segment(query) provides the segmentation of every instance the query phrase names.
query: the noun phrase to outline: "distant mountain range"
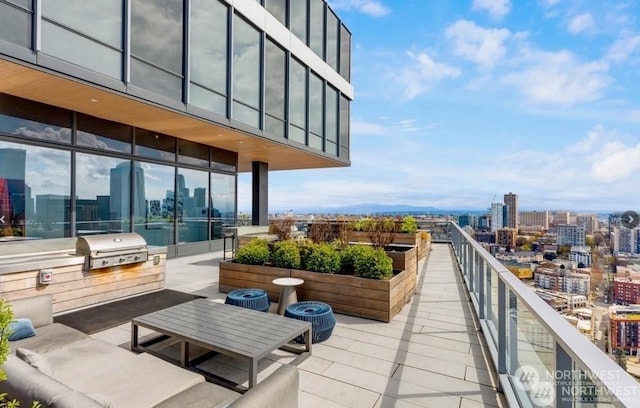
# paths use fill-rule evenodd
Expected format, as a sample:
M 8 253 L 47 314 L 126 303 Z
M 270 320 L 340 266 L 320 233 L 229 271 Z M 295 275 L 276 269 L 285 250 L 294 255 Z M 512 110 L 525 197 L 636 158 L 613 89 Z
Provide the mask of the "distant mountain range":
M 474 214 L 486 213 L 486 211 L 464 210 L 445 210 L 429 206 L 393 205 L 386 205 L 371 203 L 365 203 L 349 206 L 325 208 L 301 208 L 293 209 L 294 212 L 300 214 L 346 214 L 355 215 L 378 214 L 399 214 L 426 215 L 430 214 L 437 215 L 456 215 L 469 213 Z M 287 212 L 291 210 L 272 210 L 272 212 Z

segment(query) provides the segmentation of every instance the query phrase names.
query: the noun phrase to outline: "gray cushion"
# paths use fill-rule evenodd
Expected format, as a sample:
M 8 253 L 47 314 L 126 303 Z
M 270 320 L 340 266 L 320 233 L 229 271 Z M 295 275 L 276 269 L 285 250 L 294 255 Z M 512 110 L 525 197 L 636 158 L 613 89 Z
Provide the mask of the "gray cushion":
M 18 348 L 26 348 L 42 354 L 47 352 L 67 345 L 75 342 L 89 338 L 89 336 L 77 330 L 65 325 L 56 323 L 45 326 L 37 327 L 38 334 L 36 336 L 9 343 L 10 349 L 15 350 Z
M 17 357 L 24 361 L 44 374 L 49 376 L 52 374 L 52 370 L 48 360 L 38 353 L 28 349 L 22 348 L 17 348 L 16 353 Z
M 31 320 L 35 328 L 51 324 L 53 323 L 53 316 L 52 295 L 42 295 L 23 299 L 19 299 L 10 301 L 14 317 L 19 318 L 25 317 Z
M 154 408 L 221 408 L 226 407 L 232 402 L 239 398 L 241 394 L 215 384 L 204 382 L 196 385 L 164 401 Z

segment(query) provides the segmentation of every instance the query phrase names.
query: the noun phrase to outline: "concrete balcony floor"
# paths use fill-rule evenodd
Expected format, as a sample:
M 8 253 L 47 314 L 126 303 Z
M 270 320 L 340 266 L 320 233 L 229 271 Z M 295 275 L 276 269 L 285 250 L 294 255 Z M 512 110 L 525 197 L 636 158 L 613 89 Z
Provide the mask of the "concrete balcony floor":
M 372 408 L 393 407 L 400 408 L 433 407 L 443 408 L 506 407 L 504 400 L 496 390 L 496 380 L 489 365 L 489 355 L 466 292 L 449 245 L 445 244 L 434 244 L 429 260 L 419 265 L 420 276 L 416 295 L 390 323 L 386 323 L 336 314 L 337 324 L 330 339 L 313 346 L 312 355 L 300 364 L 300 407 L 330 408 L 335 407 Z M 222 258 L 222 252 L 218 252 L 168 260 L 166 288 L 197 294 L 224 301 L 226 294 L 218 292 L 218 263 Z M 239 382 L 246 376 L 238 362 L 220 355 L 206 364 L 210 370 Z M 292 354 L 277 350 L 259 364 L 259 381 L 279 366 L 293 360 Z M 92 335 L 97 338 L 126 347 L 130 338 L 130 325 L 127 324 Z

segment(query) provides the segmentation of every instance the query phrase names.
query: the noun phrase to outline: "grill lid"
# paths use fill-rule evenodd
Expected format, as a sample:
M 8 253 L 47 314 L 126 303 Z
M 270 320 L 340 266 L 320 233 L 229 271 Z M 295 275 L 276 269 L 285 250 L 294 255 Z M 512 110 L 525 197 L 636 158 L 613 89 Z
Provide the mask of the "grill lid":
M 109 256 L 115 253 L 127 253 L 147 251 L 147 244 L 144 238 L 137 233 L 116 233 L 114 234 L 105 234 L 99 235 L 81 236 L 77 238 L 76 247 L 76 255 L 81 255 L 94 257 L 105 256 Z

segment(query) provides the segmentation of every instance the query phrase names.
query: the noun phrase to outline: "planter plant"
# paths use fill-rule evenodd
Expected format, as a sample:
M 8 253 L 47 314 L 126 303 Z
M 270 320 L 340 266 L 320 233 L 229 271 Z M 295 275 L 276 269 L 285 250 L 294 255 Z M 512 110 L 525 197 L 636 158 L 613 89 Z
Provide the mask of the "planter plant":
M 219 262 L 219 286 L 221 293 L 241 288 L 262 288 L 268 292 L 271 300 L 279 301 L 279 287 L 272 284 L 272 280 L 279 277 L 293 277 L 303 279 L 305 283 L 297 289 L 298 299 L 320 301 L 330 304 L 336 313 L 358 316 L 388 322 L 410 301 L 415 291 L 417 277 L 416 270 L 416 251 L 414 247 L 405 246 L 402 251 L 396 251 L 392 260 L 382 248 L 375 248 L 367 244 L 347 246 L 339 251 L 335 244 L 321 243 L 317 244 L 306 240 L 300 242 L 284 241 L 273 244 L 256 243 L 244 253 L 239 250 L 235 262 Z M 264 255 L 264 247 L 271 251 L 269 256 Z M 301 265 L 297 269 L 298 259 Z

